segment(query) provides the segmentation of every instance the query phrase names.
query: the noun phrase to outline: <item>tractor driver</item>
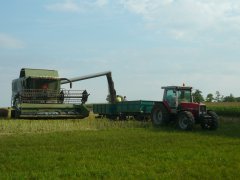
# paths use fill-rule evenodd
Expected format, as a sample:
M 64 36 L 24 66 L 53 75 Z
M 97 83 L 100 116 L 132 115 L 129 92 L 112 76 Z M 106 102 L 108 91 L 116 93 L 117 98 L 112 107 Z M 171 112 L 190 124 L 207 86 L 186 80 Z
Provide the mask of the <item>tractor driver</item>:
M 48 83 L 47 85 L 46 83 L 42 85 L 42 89 L 43 89 L 47 90 L 48 88 Z
M 179 92 L 179 98 L 178 99 L 179 103 L 184 102 L 189 102 L 187 99 L 187 95 L 185 91 L 183 90 Z
M 48 88 L 48 84 L 44 83 L 41 87 L 43 89 L 41 95 L 42 97 L 42 101 L 41 99 L 40 103 L 47 103 L 48 99 L 48 91 L 47 93 Z

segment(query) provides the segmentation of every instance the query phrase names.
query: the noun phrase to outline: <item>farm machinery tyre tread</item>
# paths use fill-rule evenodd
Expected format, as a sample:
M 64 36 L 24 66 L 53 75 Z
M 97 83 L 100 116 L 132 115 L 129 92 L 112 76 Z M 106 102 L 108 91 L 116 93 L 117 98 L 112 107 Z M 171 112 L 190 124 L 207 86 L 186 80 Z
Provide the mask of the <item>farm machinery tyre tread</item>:
M 170 118 L 169 112 L 168 111 L 164 106 L 163 104 L 158 104 L 154 106 L 151 112 L 151 120 L 153 125 L 157 127 L 162 126 L 168 123 Z
M 202 129 L 209 130 L 216 130 L 218 127 L 219 122 L 218 124 L 219 119 L 218 115 L 213 111 L 211 111 L 211 110 L 206 113 L 210 116 L 211 116 L 211 120 L 210 121 L 208 120 L 203 120 L 203 122 L 201 124 Z
M 192 113 L 188 111 L 183 111 L 179 113 L 178 116 L 178 127 L 182 130 L 192 130 L 195 123 L 195 121 L 194 117 Z
M 20 117 L 21 113 L 21 107 L 20 103 L 21 101 L 19 97 L 19 95 L 14 97 L 13 106 L 14 109 L 13 113 L 13 117 L 17 119 Z

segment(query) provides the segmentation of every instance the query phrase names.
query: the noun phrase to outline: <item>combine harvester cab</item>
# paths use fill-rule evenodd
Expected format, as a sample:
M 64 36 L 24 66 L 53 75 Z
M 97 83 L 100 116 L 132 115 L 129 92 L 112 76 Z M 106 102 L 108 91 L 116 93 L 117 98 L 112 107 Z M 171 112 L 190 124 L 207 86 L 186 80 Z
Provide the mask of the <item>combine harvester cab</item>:
M 31 69 L 23 68 L 20 73 L 20 77 L 12 81 L 12 106 L 13 110 L 12 117 L 17 118 L 80 118 L 84 118 L 89 116 L 89 112 L 85 105 L 89 95 L 86 90 L 67 90 L 61 88 L 61 81 L 65 80 L 70 83 L 70 89 L 72 86 L 72 82 L 65 78 L 59 78 L 57 71 L 53 70 L 35 69 Z

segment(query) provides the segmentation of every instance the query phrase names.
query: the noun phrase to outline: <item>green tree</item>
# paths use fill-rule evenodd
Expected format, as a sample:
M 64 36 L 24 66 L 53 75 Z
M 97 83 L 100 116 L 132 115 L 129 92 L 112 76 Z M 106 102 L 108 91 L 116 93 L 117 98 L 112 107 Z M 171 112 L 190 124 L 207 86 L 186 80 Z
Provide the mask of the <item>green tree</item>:
M 199 103 L 204 101 L 204 99 L 202 95 L 202 92 L 200 90 L 196 89 L 194 93 L 193 91 L 193 95 L 192 93 L 193 97 L 194 102 L 195 102 Z
M 213 94 L 211 93 L 209 93 L 206 98 L 206 102 L 213 102 L 214 98 Z
M 240 102 L 240 97 L 235 98 L 236 101 L 239 102 Z
M 236 100 L 233 95 L 234 94 L 230 94 L 229 96 L 224 97 L 223 101 L 226 102 L 235 102 Z
M 216 95 L 214 99 L 216 102 L 222 102 L 224 100 L 224 96 L 219 93 L 221 92 L 217 91 L 216 91 L 215 95 L 216 93 Z

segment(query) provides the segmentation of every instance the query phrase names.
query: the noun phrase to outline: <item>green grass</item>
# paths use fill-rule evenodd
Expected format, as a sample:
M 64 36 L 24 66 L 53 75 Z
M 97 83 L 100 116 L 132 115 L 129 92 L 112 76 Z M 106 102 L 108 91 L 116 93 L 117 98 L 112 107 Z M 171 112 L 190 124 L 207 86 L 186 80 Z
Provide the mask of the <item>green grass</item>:
M 36 121 L 22 120 L 0 121 L 0 179 L 111 179 L 238 179 L 240 175 L 240 118 L 221 119 L 220 128 L 216 131 L 204 131 L 197 127 L 192 132 L 184 132 L 174 129 L 173 127 L 153 128 L 150 123 L 144 123 L 131 121 L 125 122 L 111 122 L 107 120 L 95 120 L 90 118 L 83 120 L 46 120 Z

